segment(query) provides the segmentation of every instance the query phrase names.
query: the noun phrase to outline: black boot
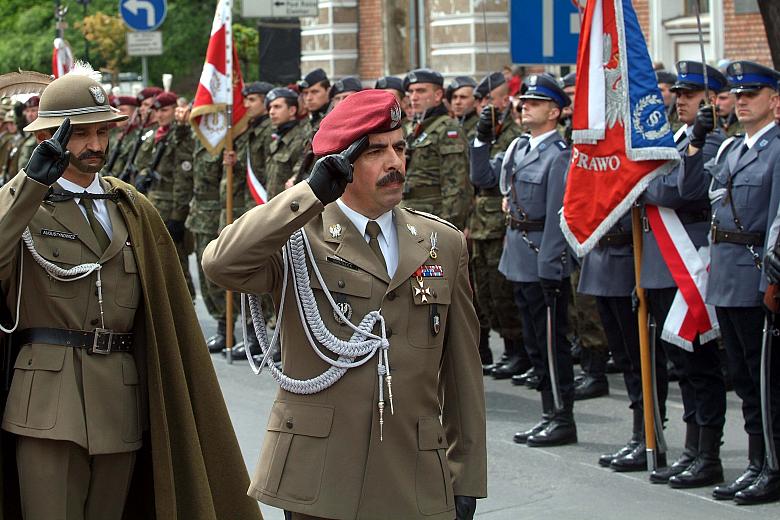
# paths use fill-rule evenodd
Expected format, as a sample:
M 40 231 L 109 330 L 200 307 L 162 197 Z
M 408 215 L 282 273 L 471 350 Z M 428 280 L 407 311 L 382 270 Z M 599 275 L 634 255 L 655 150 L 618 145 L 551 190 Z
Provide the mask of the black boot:
M 563 410 L 554 410 L 552 419 L 546 427 L 539 432 L 528 437 L 526 444 L 530 447 L 546 447 L 572 444 L 577 442 L 577 433 L 576 426 L 573 415 L 573 396 L 563 399 Z M 552 395 L 550 391 L 550 397 L 552 400 Z
M 610 467 L 612 461 L 625 456 L 630 453 L 640 444 L 643 434 L 643 410 L 636 408 L 632 410 L 633 414 L 633 421 L 632 436 L 625 446 L 612 453 L 606 453 L 601 455 L 598 462 L 601 467 Z
M 605 372 L 606 368 L 607 356 L 606 352 L 597 351 L 590 349 L 582 349 L 582 361 L 581 365 L 585 373 L 584 378 L 575 387 L 574 400 L 585 400 L 604 396 L 609 394 L 609 387 Z
M 216 334 L 207 339 L 207 346 L 210 353 L 219 353 L 225 348 L 226 344 L 226 321 L 217 321 L 217 330 Z
M 549 390 L 541 392 L 542 404 L 542 420 L 533 426 L 528 430 L 515 433 L 513 437 L 513 442 L 520 444 L 525 444 L 529 437 L 538 433 L 545 429 L 549 424 L 552 419 L 554 410 L 552 394 Z
M 254 356 L 259 355 L 261 351 L 259 343 L 253 323 L 247 323 L 247 337 L 246 342 L 249 349 L 250 354 Z
M 478 349 L 483 371 L 483 375 L 490 375 L 493 368 L 495 368 L 492 352 L 489 347 L 489 338 L 490 328 L 480 328 L 480 337 Z
M 516 375 L 512 376 L 511 381 L 513 385 L 518 386 L 523 386 L 528 378 L 535 375 L 535 372 L 533 368 L 530 368 L 521 374 Z
M 780 470 L 771 470 L 765 460 L 761 473 L 750 486 L 743 490 L 737 492 L 734 497 L 734 502 L 740 505 L 751 505 L 777 501 L 780 500 Z
M 736 493 L 745 489 L 751 485 L 758 477 L 761 472 L 763 465 L 765 456 L 764 443 L 761 435 L 749 435 L 748 440 L 748 449 L 749 463 L 745 471 L 733 482 L 727 485 L 719 486 L 714 489 L 712 493 L 713 498 L 717 500 L 733 500 Z
M 521 374 L 531 367 L 527 354 L 522 346 L 516 340 L 504 339 L 506 351 L 511 353 L 509 358 L 503 365 L 495 367 L 491 372 L 494 379 L 508 379 L 515 375 Z
M 663 467 L 659 464 L 659 469 L 654 470 L 649 477 L 652 483 L 662 484 L 666 484 L 672 476 L 680 474 L 692 464 L 698 455 L 699 445 L 699 426 L 693 422 L 686 422 L 685 448 L 679 458 L 670 467 Z
M 723 470 L 719 454 L 723 427 L 716 427 L 700 426 L 699 445 L 699 452 L 694 462 L 682 472 L 669 478 L 669 486 L 676 489 L 704 487 L 723 482 Z

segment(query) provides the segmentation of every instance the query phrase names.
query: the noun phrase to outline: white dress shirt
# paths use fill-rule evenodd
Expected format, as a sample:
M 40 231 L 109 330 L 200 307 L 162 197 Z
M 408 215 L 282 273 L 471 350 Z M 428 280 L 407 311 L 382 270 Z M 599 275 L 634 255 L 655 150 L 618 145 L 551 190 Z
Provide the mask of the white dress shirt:
M 375 219 L 381 230 L 381 234 L 377 237 L 379 245 L 385 259 L 388 275 L 392 278 L 398 266 L 398 242 L 397 233 L 392 210 L 383 214 Z M 366 232 L 366 226 L 370 219 L 347 206 L 340 197 L 336 202 L 341 210 L 363 236 L 367 244 L 370 238 Z
M 762 136 L 776 125 L 774 120 L 768 124 L 753 135 L 749 137 L 746 134 L 744 144 L 747 145 L 748 149 L 751 149 L 755 144 Z
M 95 174 L 93 181 L 87 188 L 80 186 L 62 177 L 57 181 L 58 185 L 65 190 L 75 193 L 81 193 L 86 192 L 94 194 L 104 194 L 105 192 L 100 183 L 98 174 Z M 93 210 L 95 217 L 104 229 L 109 239 L 113 238 L 111 221 L 108 212 L 105 199 L 92 199 L 93 205 Z M 85 218 L 87 218 L 86 209 L 80 202 L 80 198 L 73 198 L 74 201 L 78 206 Z

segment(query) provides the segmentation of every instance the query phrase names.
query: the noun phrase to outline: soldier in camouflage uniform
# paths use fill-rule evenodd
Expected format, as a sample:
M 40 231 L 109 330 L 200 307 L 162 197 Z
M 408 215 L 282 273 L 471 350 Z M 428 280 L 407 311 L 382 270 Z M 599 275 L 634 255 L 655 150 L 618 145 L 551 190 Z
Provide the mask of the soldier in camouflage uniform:
M 146 194 L 160 214 L 174 241 L 191 295 L 195 297 L 195 290 L 189 270 L 188 255 L 194 251 L 191 234 L 186 230 L 185 222 L 189 209 L 191 188 L 186 185 L 192 183 L 192 158 L 194 141 L 191 129 L 186 119 L 174 122 L 177 97 L 173 92 L 164 92 L 156 97 L 153 107 L 158 125 L 152 136 L 147 136 L 141 147 L 140 158 L 136 163 L 138 173 L 135 183 L 137 189 Z M 180 186 L 176 183 L 185 183 Z
M 403 80 L 394 76 L 384 76 L 377 79 L 374 86 L 374 89 L 387 90 L 394 94 L 399 102 L 399 104 L 403 103 L 404 98 L 406 94 L 403 87 Z
M 736 103 L 736 96 L 727 90 L 726 91 L 718 93 L 716 101 L 717 112 L 719 117 L 717 125 L 722 128 L 728 137 L 740 135 L 744 135 L 744 128 L 737 118 L 735 109 Z
M 407 169 L 401 206 L 433 214 L 450 222 L 461 230 L 465 228 L 472 201 L 473 190 L 468 179 L 468 151 L 465 137 L 457 122 L 450 117 L 442 100 L 444 96 L 442 74 L 429 69 L 415 69 L 404 78 L 404 85 L 409 96 L 416 123 L 407 138 Z
M 477 105 L 477 100 L 475 96 L 476 81 L 472 78 L 468 76 L 457 76 L 449 84 L 445 92 L 445 96 L 450 106 L 451 112 L 460 125 L 467 142 L 471 141 L 475 134 L 476 125 L 478 120 Z
M 134 141 L 127 143 L 128 149 L 127 155 L 124 160 L 125 166 L 119 177 L 130 183 L 135 182 L 137 174 L 145 165 L 151 164 L 153 145 L 144 145 L 149 140 L 154 138 L 158 125 L 156 120 L 157 116 L 153 106 L 157 95 L 164 91 L 158 87 L 147 87 L 140 91 L 136 97 L 139 104 L 139 128 Z M 132 163 L 129 162 L 136 146 L 139 146 Z
M 28 162 L 34 149 L 38 144 L 33 132 L 25 134 L 24 140 L 19 146 L 17 163 L 20 167 L 24 167 Z M 30 124 L 38 118 L 38 109 L 40 100 L 39 96 L 33 96 L 24 103 L 23 113 L 26 124 Z
M 8 129 L 8 139 L 4 141 L 3 147 L 0 150 L 0 157 L 3 161 L 0 165 L 0 176 L 7 182 L 19 171 L 20 167 L 18 161 L 18 157 L 19 147 L 24 139 L 23 133 L 18 130 L 17 121 L 14 110 L 10 110 L 5 114 L 4 122 Z
M 308 119 L 302 123 L 302 133 L 304 142 L 303 150 L 293 168 L 293 182 L 299 182 L 307 178 L 314 164 L 314 156 L 311 143 L 322 119 L 328 111 L 330 104 L 329 94 L 331 86 L 329 79 L 323 69 L 317 68 L 307 74 L 298 84 L 305 109 L 308 111 Z
M 140 114 L 139 108 L 140 103 L 135 96 L 118 96 L 113 100 L 112 105 L 116 108 L 124 115 L 128 116 L 128 119 L 117 123 L 115 128 L 111 131 L 109 143 L 109 158 L 117 155 L 109 171 L 108 163 L 101 174 L 119 177 L 123 172 L 126 163 L 138 138 L 140 131 L 139 124 Z
M 285 183 L 293 177 L 293 170 L 303 151 L 304 139 L 303 128 L 296 119 L 297 111 L 297 94 L 289 88 L 275 88 L 268 93 L 265 100 L 265 105 L 268 111 L 273 128 L 265 165 L 265 170 L 267 182 L 266 187 L 269 199 L 282 192 L 285 187 Z
M 7 164 L 6 163 L 10 147 L 6 145 L 13 139 L 16 132 L 16 125 L 5 121 L 6 114 L 10 111 L 13 115 L 13 106 L 5 102 L 7 101 L 11 102 L 9 98 L 5 98 L 1 104 L 0 102 L 0 185 L 4 184 L 6 180 L 2 172 L 3 165 Z

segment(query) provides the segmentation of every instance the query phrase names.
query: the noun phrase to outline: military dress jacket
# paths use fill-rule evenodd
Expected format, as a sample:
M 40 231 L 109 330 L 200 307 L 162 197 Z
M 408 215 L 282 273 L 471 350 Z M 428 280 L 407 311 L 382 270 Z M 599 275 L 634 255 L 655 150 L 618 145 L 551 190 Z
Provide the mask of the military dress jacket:
M 775 125 L 758 139 L 754 146 L 742 153 L 744 137 L 731 139 L 723 143 L 714 160 L 707 163 L 702 153 L 685 158 L 684 178 L 680 181 L 680 189 L 683 194 L 693 194 L 703 186 L 708 186 L 712 204 L 712 223 L 721 231 L 739 231 L 734 219 L 736 214 L 745 233 L 767 234 L 777 213 L 780 200 L 780 129 Z M 766 277 L 761 274 L 760 262 L 763 257 L 767 238 L 753 248 L 755 255 L 751 253 L 746 245 L 726 242 L 712 242 L 710 252 L 711 260 L 706 302 L 720 307 L 752 307 L 761 305 L 762 293 L 766 287 Z M 731 194 L 726 190 L 730 184 Z
M 707 182 L 699 175 L 696 188 L 683 193 L 677 187 L 684 172 L 684 166 L 682 161 L 669 173 L 652 180 L 640 198 L 641 202 L 675 210 L 691 240 L 697 249 L 708 244 L 709 233 L 709 200 L 707 196 Z M 640 286 L 646 289 L 676 288 L 677 286 L 662 256 L 654 235 L 646 219 L 643 217 L 643 246 L 640 279 Z M 720 130 L 708 135 L 706 143 L 701 152 L 705 162 L 714 157 L 725 136 Z M 676 146 L 683 161 L 687 154 L 689 143 L 687 132 L 687 125 L 682 125 L 675 135 Z
M 82 264 L 100 261 L 105 327 L 115 332 L 130 332 L 142 296 L 136 261 L 127 228 L 116 204 L 106 202 L 113 230 L 111 243 L 102 255 L 86 218 L 73 199 L 63 202 L 42 202 L 49 188 L 31 179 L 22 171 L 0 190 L 0 278 L 6 306 L 15 314 L 19 276 L 23 278 L 18 330 L 37 327 L 92 331 L 101 325 L 95 273 L 78 281 L 64 282 L 54 279 L 34 260 L 27 249 L 20 250 L 20 238 L 25 228 L 29 227 L 36 250 L 45 259 L 67 269 Z M 4 430 L 23 436 L 70 441 L 86 449 L 91 455 L 132 451 L 140 448 L 144 417 L 137 369 L 133 354 L 118 352 L 107 355 L 89 355 L 86 349 L 44 344 L 28 344 L 23 346 L 15 361 L 13 378 L 2 424 Z M 101 179 L 104 188 L 107 192 L 111 187 Z
M 283 277 L 281 248 L 292 232 L 302 227 L 309 238 L 318 269 L 335 300 L 350 305 L 354 324 L 370 311 L 380 309 L 386 320 L 395 414 L 390 413 L 387 392 L 382 441 L 380 437 L 376 358 L 350 371 L 327 390 L 311 395 L 299 395 L 279 390 L 265 431 L 262 452 L 248 493 L 264 503 L 313 516 L 327 518 L 373 520 L 454 519 L 454 495 L 486 497 L 486 446 L 484 393 L 477 344 L 478 325 L 469 284 L 467 246 L 462 234 L 443 221 L 399 208 L 392 210 L 398 237 L 399 264 L 392 279 L 356 228 L 335 203 L 324 208 L 304 181 L 261 206 L 254 208 L 228 227 L 204 250 L 203 271 L 216 283 L 230 290 L 257 294 L 271 292 L 278 307 Z M 313 351 L 304 335 L 290 281 L 281 326 L 281 347 L 285 374 L 302 380 L 317 376 L 329 367 Z M 353 330 L 337 322 L 314 275 L 311 282 L 324 323 L 338 338 L 349 339 Z M 415 273 L 424 263 L 442 275 L 419 278 L 431 294 L 422 299 Z M 430 234 L 437 233 L 437 259 L 430 258 Z M 440 329 L 431 319 L 438 314 Z
M 634 264 L 633 247 L 631 243 L 625 243 L 621 241 L 631 237 L 632 229 L 631 212 L 622 216 L 618 222 L 581 261 L 581 267 L 577 291 L 582 294 L 603 297 L 630 297 L 636 284 Z M 614 245 L 609 244 L 611 237 L 620 238 L 621 242 Z
M 542 231 L 525 231 L 507 228 L 504 248 L 499 265 L 499 271 L 509 280 L 515 282 L 538 282 L 539 278 L 560 280 L 571 275 L 573 261 L 559 225 L 559 215 L 562 205 L 570 153 L 566 144 L 556 131 L 526 154 L 529 137 L 525 135 L 514 140 L 506 152 L 489 159 L 489 146 L 471 147 L 471 182 L 479 188 L 491 188 L 498 185 L 503 167 L 513 188 L 508 196 L 511 215 L 518 219 L 525 215 L 526 220 L 545 223 Z

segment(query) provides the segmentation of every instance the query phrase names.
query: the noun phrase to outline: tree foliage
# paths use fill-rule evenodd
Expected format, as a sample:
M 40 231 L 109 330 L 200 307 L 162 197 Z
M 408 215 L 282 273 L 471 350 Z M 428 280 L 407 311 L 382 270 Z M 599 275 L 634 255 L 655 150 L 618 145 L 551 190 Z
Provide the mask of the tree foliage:
M 130 62 L 130 58 L 126 53 L 126 27 L 119 16 L 108 15 L 102 12 L 97 12 L 96 14 L 88 16 L 74 25 L 94 47 L 101 60 L 105 63 L 105 69 L 113 74 L 115 79 L 123 66 Z

